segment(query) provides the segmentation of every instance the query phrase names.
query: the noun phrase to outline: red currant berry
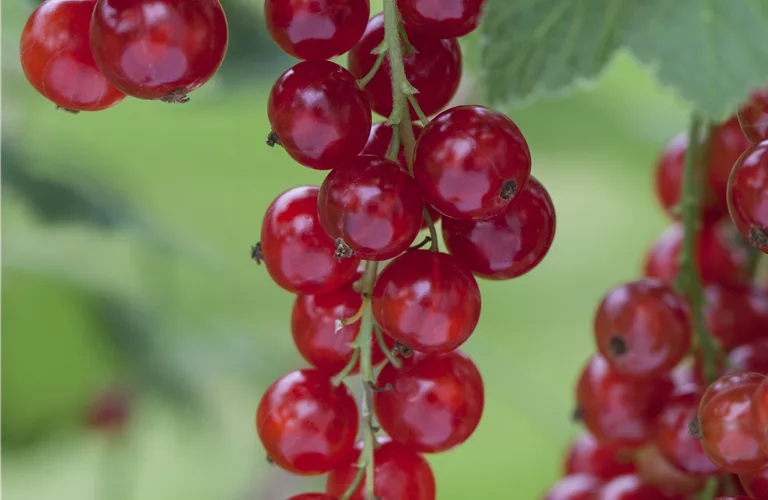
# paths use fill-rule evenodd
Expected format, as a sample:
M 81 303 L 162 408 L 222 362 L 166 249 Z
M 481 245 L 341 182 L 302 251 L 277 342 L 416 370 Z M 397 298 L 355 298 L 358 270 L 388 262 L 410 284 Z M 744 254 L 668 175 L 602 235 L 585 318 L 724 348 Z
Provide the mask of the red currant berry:
M 300 494 L 290 498 L 287 500 L 337 500 L 337 497 L 329 495 L 322 493 L 303 493 L 305 494 Z
M 483 278 L 495 280 L 511 279 L 527 273 L 537 266 L 548 253 L 555 235 L 556 217 L 551 198 L 542 184 L 535 178 L 531 176 L 514 202 L 509 205 L 503 213 L 487 220 L 479 221 L 444 218 L 442 225 L 442 233 L 448 251 L 468 266 L 475 275 Z
M 360 154 L 363 155 L 370 155 L 386 157 L 388 152 L 392 137 L 393 127 L 385 122 L 378 122 L 373 124 L 366 144 Z M 408 165 L 404 146 L 401 143 L 398 154 L 398 164 L 404 171 L 408 172 Z M 418 139 L 423 129 L 420 125 L 413 123 L 412 125 L 414 136 Z
M 594 500 L 595 493 L 599 490 L 602 485 L 601 481 L 597 478 L 588 474 L 575 474 L 565 476 L 552 486 L 548 492 L 544 495 L 543 500 Z
M 768 469 L 763 469 L 756 472 L 739 475 L 739 483 L 742 487 L 744 491 L 748 496 L 748 500 L 754 499 L 757 500 L 768 500 Z
M 435 118 L 424 130 L 417 144 L 414 163 L 414 174 L 426 201 L 445 216 L 458 219 L 487 219 L 504 212 L 522 190 L 529 178 L 531 170 L 531 157 L 527 143 L 522 133 L 512 120 L 503 114 L 480 106 L 458 106 L 445 111 Z
M 712 285 L 705 288 L 705 306 L 703 311 L 705 320 L 705 325 L 710 333 L 717 338 L 723 348 L 727 350 L 742 344 L 749 343 L 763 336 L 763 332 L 768 332 L 768 289 L 757 284 L 750 286 L 727 287 Z
M 571 443 L 566 456 L 564 471 L 565 475 L 582 474 L 588 474 L 603 480 L 608 480 L 621 475 L 634 473 L 636 469 L 629 456 L 623 456 L 620 450 L 600 442 L 588 431 L 584 431 Z
M 480 291 L 475 278 L 458 260 L 447 254 L 422 250 L 410 250 L 392 261 L 381 273 L 374 287 L 372 298 L 372 311 L 375 319 L 385 332 L 403 345 L 422 352 L 437 353 L 452 351 L 465 342 L 473 332 L 479 319 L 481 307 Z
M 680 394 L 692 391 L 696 391 L 703 392 L 705 383 L 702 376 L 703 368 L 701 364 L 700 356 L 698 356 L 699 350 L 691 361 L 685 361 L 673 369 L 670 375 L 672 379 L 675 388 L 674 393 Z
M 697 415 L 699 403 L 700 393 L 696 392 L 688 392 L 674 397 L 666 406 L 658 419 L 656 441 L 658 448 L 669 462 L 687 474 L 698 476 L 714 476 L 721 473 L 720 469 L 708 459 L 702 448 L 701 441 L 689 432 L 689 424 Z
M 475 30 L 479 23 L 485 0 L 400 0 L 396 0 L 399 10 L 407 26 L 416 32 L 440 39 L 455 38 L 464 36 Z
M 313 169 L 326 170 L 342 166 L 353 160 L 366 144 L 371 125 L 370 107 L 364 94 L 351 74 L 341 66 L 328 61 L 305 61 L 296 65 L 284 73 L 273 86 L 268 100 L 268 117 L 273 131 L 289 155 L 299 163 Z
M 436 113 L 447 105 L 454 96 L 458 88 L 462 71 L 461 65 L 462 61 L 460 46 L 456 40 L 444 40 L 422 35 L 405 26 L 405 30 L 409 41 L 414 50 L 413 54 L 404 54 L 403 61 L 408 82 L 419 91 L 415 96 L 423 112 L 429 116 Z M 374 51 L 384 39 L 384 26 L 383 15 L 379 14 L 370 20 L 360 41 L 348 54 L 348 67 L 357 79 L 361 79 L 368 74 L 375 64 L 377 57 Z M 392 113 L 393 101 L 391 71 L 388 60 L 385 59 L 379 70 L 366 86 L 365 90 L 370 100 L 373 111 L 387 118 Z M 419 117 L 410 107 L 412 120 Z
M 768 88 L 753 93 L 750 99 L 745 105 L 740 108 L 738 115 L 739 121 L 743 132 L 748 139 L 754 143 L 760 142 L 768 139 Z
M 756 388 L 765 378 L 764 375 L 754 372 L 737 372 L 723 375 L 709 386 L 702 396 L 699 405 L 699 412 L 705 407 L 713 397 L 730 390 L 735 387 L 746 386 L 752 386 Z
M 111 107 L 123 100 L 126 95 L 113 86 L 98 69 L 90 48 L 89 26 L 96 0 L 48 0 L 36 8 L 29 18 L 23 29 L 20 46 L 21 64 L 26 78 L 39 93 L 60 107 L 73 111 L 97 111 Z
M 768 338 L 764 337 L 755 340 L 749 343 L 738 346 L 728 353 L 726 364 L 729 370 L 734 372 L 745 371 L 756 372 L 761 374 L 768 375 Z
M 755 497 L 748 497 L 743 495 L 739 495 L 733 496 L 734 495 L 730 495 L 728 496 L 718 496 L 713 499 L 716 500 L 755 500 Z
M 315 475 L 327 472 L 341 465 L 353 450 L 358 429 L 358 413 L 356 403 L 346 386 L 334 387 L 327 373 L 311 369 L 305 369 L 292 372 L 280 378 L 268 388 L 260 401 L 256 415 L 256 425 L 259 437 L 269 457 L 275 464 L 292 473 L 300 475 Z
M 318 60 L 329 59 L 346 53 L 359 41 L 366 27 L 370 13 L 369 0 L 301 0 L 297 1 L 267 0 L 264 4 L 264 16 L 267 27 L 273 39 L 281 49 L 295 58 L 309 60 Z
M 319 187 L 313 186 L 301 186 L 289 190 L 280 195 L 269 207 L 263 219 L 260 245 L 266 267 L 273 280 L 281 287 L 293 293 L 302 294 L 311 294 L 331 291 L 349 283 L 356 273 L 359 262 L 357 258 L 335 259 L 336 246 L 320 225 L 317 211 Z
M 362 296 L 353 290 L 350 283 L 341 288 L 328 293 L 316 295 L 298 295 L 294 303 L 291 321 L 291 329 L 294 342 L 300 354 L 312 365 L 331 374 L 338 373 L 346 366 L 353 354 L 352 343 L 358 335 L 360 328 L 360 321 L 345 326 L 336 332 L 336 320 L 352 317 L 362 305 Z M 375 341 L 372 348 L 372 362 L 374 366 L 384 360 L 384 355 Z M 385 335 L 385 340 L 390 348 L 394 348 L 394 341 Z M 356 367 L 352 373 L 356 373 Z
M 644 483 L 642 479 L 636 475 L 625 475 L 614 479 L 604 485 L 596 495 L 595 500 L 685 500 L 686 496 L 678 494 L 669 494 L 657 487 Z
M 161 99 L 168 102 L 186 102 L 186 94 L 199 88 L 215 74 L 224 59 L 228 42 L 228 30 L 225 14 L 218 0 L 158 0 L 149 4 L 143 0 L 97 0 L 90 27 L 91 47 L 97 65 L 108 80 L 128 95 L 143 99 Z
M 434 453 L 446 451 L 466 441 L 475 430 L 481 419 L 484 403 L 483 381 L 477 368 L 470 358 L 460 351 L 452 351 L 445 354 L 415 354 L 404 362 L 404 366 L 399 370 L 390 364 L 386 365 L 379 374 L 377 385 L 382 388 L 392 387 L 374 395 L 375 411 L 382 429 L 394 440 L 422 453 Z
M 436 496 L 435 480 L 430 465 L 424 457 L 412 450 L 385 437 L 380 437 L 378 440 L 379 446 L 374 449 L 374 492 L 377 499 L 384 500 L 434 500 Z M 358 462 L 362 443 L 358 443 L 354 453 L 350 454 L 342 465 L 327 476 L 326 491 L 333 495 L 342 496 L 352 484 L 358 472 Z M 348 500 L 364 500 L 364 491 L 365 475 L 358 486 Z
M 646 379 L 641 383 L 623 376 L 614 370 L 605 358 L 599 355 L 594 355 L 583 369 L 577 385 L 577 401 L 580 416 L 588 430 L 599 440 L 611 446 L 633 448 L 641 446 L 653 438 L 656 420 L 672 393 L 673 387 L 671 380 L 667 377 Z
M 748 245 L 731 221 L 726 218 L 713 222 L 705 222 L 698 232 L 695 251 L 696 265 L 702 282 L 706 284 L 715 283 L 727 285 L 739 285 L 748 283 L 751 279 L 749 268 L 750 259 Z M 673 283 L 678 273 L 684 232 L 682 224 L 675 222 L 664 231 L 650 249 L 646 257 L 644 275 Z
M 690 495 L 695 495 L 703 489 L 706 483 L 706 478 L 686 474 L 669 462 L 655 445 L 649 445 L 637 451 L 634 455 L 634 462 L 638 470 L 637 474 L 644 483 L 661 489 L 668 494 L 679 494 L 688 499 Z
M 746 151 L 733 168 L 728 187 L 728 206 L 731 217 L 742 235 L 749 240 L 751 244 L 764 253 L 768 253 L 768 140 L 754 145 Z
M 617 372 L 634 377 L 657 377 L 668 372 L 683 359 L 691 345 L 692 331 L 687 303 L 672 287 L 654 279 L 645 279 L 618 286 L 607 293 L 600 304 L 594 319 L 594 334 L 599 351 Z
M 768 377 L 760 383 L 753 396 L 751 401 L 752 409 L 752 428 L 754 436 L 764 452 L 768 452 Z
M 709 160 L 707 174 L 709 185 L 723 208 L 727 206 L 727 188 L 730 176 L 735 164 L 751 144 L 749 140 L 744 136 L 739 123 L 738 117 L 735 116 L 713 128 L 707 153 Z
M 116 432 L 122 430 L 131 416 L 132 410 L 131 396 L 124 391 L 119 389 L 112 389 L 97 394 L 87 409 L 86 414 L 86 424 L 89 428 L 99 431 Z
M 348 166 L 332 170 L 325 179 L 321 187 L 318 204 L 320 221 L 328 234 L 336 241 L 341 255 L 352 253 L 365 260 L 387 260 L 400 254 L 409 248 L 419 231 L 423 220 L 423 201 L 415 181 L 394 163 L 382 157 L 363 155 L 352 160 Z
M 726 472 L 737 474 L 753 472 L 768 466 L 768 456 L 761 449 L 753 433 L 751 397 L 759 385 L 754 381 L 749 380 L 748 372 L 739 376 L 727 376 L 722 378 L 707 390 L 701 400 L 699 408 L 699 415 L 703 448 L 710 460 Z

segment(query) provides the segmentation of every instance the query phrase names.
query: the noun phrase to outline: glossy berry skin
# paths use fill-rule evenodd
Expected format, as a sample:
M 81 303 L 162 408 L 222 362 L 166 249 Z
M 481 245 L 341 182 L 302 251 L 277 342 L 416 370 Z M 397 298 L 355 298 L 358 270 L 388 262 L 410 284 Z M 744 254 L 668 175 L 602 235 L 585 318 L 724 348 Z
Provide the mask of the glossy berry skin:
M 688 307 L 684 299 L 672 287 L 654 279 L 644 279 L 617 286 L 606 294 L 599 305 L 594 320 L 594 334 L 599 351 L 616 371 L 627 376 L 642 378 L 657 377 L 668 372 L 681 361 L 691 346 L 692 330 Z
M 419 91 L 415 96 L 423 112 L 428 116 L 435 114 L 447 105 L 455 95 L 460 82 L 462 71 L 462 59 L 460 47 L 456 40 L 444 40 L 422 35 L 415 32 L 406 25 L 405 30 L 409 41 L 417 53 L 409 55 L 403 54 L 403 61 L 408 82 Z M 370 19 L 360 42 L 352 48 L 348 55 L 348 68 L 358 80 L 367 75 L 374 65 L 377 57 L 372 51 L 377 48 L 384 38 L 384 16 L 380 14 Z M 393 106 L 392 95 L 391 71 L 389 61 L 385 59 L 379 70 L 366 86 L 365 91 L 369 98 L 373 111 L 382 116 L 389 117 Z M 410 107 L 412 120 L 419 118 Z
M 698 233 L 695 250 L 696 264 L 701 280 L 705 284 L 741 285 L 751 282 L 751 275 L 749 269 L 749 253 L 748 244 L 727 217 L 717 221 L 704 222 Z M 644 276 L 656 278 L 669 283 L 673 283 L 678 272 L 684 232 L 682 224 L 676 221 L 662 233 L 647 253 L 644 266 Z
M 307 60 L 320 60 L 329 59 L 346 53 L 359 41 L 366 27 L 370 13 L 369 0 L 302 0 L 296 1 L 274 0 L 265 0 L 264 5 L 264 17 L 268 31 L 278 46 L 288 54 L 295 58 Z
M 756 472 L 739 475 L 739 482 L 745 493 L 749 495 L 748 500 L 754 499 L 757 500 L 768 500 L 768 468 Z
M 328 374 L 312 369 L 303 369 L 286 374 L 270 386 L 262 397 L 256 413 L 256 426 L 258 434 L 267 454 L 274 463 L 291 473 L 299 475 L 318 475 L 337 468 L 353 450 L 358 430 L 358 413 L 355 401 L 345 385 L 334 388 Z
M 482 378 L 477 368 L 470 358 L 460 351 L 452 351 L 445 354 L 426 354 L 416 353 L 404 362 L 400 370 L 387 363 L 378 376 L 377 386 L 383 388 L 390 384 L 392 389 L 374 394 L 374 405 L 378 421 L 385 432 L 394 440 L 422 453 L 434 453 L 446 451 L 466 441 L 476 429 L 480 421 L 484 405 L 484 391 Z
M 424 457 L 412 450 L 386 437 L 378 437 L 379 446 L 374 450 L 374 495 L 381 500 L 434 500 L 436 496 L 436 488 L 435 479 L 429 464 Z M 327 476 L 326 491 L 333 495 L 342 496 L 353 482 L 358 470 L 357 464 L 362 446 L 361 441 L 355 448 L 354 453 L 350 454 L 342 465 Z M 365 475 L 362 480 L 351 496 L 349 500 L 364 500 L 364 489 Z
M 658 420 L 656 441 L 658 448 L 669 462 L 687 474 L 698 476 L 715 476 L 721 473 L 720 469 L 707 457 L 702 448 L 701 441 L 689 433 L 689 423 L 697 415 L 700 397 L 700 393 L 693 391 L 677 395 L 666 405 Z
M 743 133 L 751 142 L 756 143 L 763 141 L 768 140 L 768 88 L 753 93 L 749 101 L 740 108 L 738 115 L 739 120 Z
M 757 471 L 768 466 L 768 455 L 762 451 L 753 433 L 751 398 L 758 386 L 757 379 L 748 373 L 735 376 L 727 376 L 714 383 L 705 393 L 701 400 L 698 413 L 701 425 L 703 448 L 710 460 L 723 470 L 735 474 L 749 473 Z
M 543 500 L 593 500 L 595 494 L 600 488 L 602 484 L 600 479 L 588 474 L 575 474 L 569 475 L 562 478 L 550 488 L 547 493 L 543 496 Z
M 761 374 L 768 375 L 768 337 L 761 337 L 749 343 L 738 346 L 728 353 L 726 365 L 731 372 L 746 371 L 756 372 Z M 768 330 L 761 330 L 764 332 Z
M 303 493 L 290 498 L 287 500 L 337 500 L 337 497 L 322 493 Z
M 578 381 L 576 398 L 582 421 L 588 430 L 603 443 L 618 448 L 636 448 L 650 441 L 654 436 L 656 420 L 672 393 L 673 387 L 671 380 L 667 377 L 645 379 L 642 383 L 621 375 L 612 368 L 605 358 L 599 355 L 594 355 L 585 366 Z
M 629 455 L 622 458 L 621 450 L 599 442 L 589 431 L 582 431 L 579 435 L 570 445 L 565 458 L 564 475 L 587 474 L 605 481 L 618 476 L 635 472 L 635 467 Z
M 706 484 L 706 478 L 694 476 L 685 473 L 670 463 L 654 443 L 634 452 L 633 459 L 637 469 L 637 474 L 643 483 L 662 489 L 666 494 L 679 494 L 688 499 L 690 495 L 694 495 L 700 492 Z
M 732 219 L 738 228 L 740 233 L 754 246 L 764 253 L 768 253 L 768 140 L 754 145 L 746 151 L 733 168 L 728 185 L 728 208 Z
M 476 29 L 480 21 L 485 0 L 397 0 L 397 5 L 405 23 L 415 32 L 440 39 L 455 38 L 465 36 Z
M 667 493 L 658 487 L 647 484 L 637 475 L 625 475 L 614 479 L 604 485 L 595 496 L 595 500 L 683 500 L 687 497 L 683 495 Z
M 478 277 L 494 280 L 502 280 L 514 278 L 525 274 L 537 266 L 547 254 L 554 240 L 556 225 L 556 215 L 552 201 L 546 189 L 537 179 L 531 176 L 514 202 L 507 207 L 504 212 L 488 220 L 463 220 L 444 218 L 442 225 L 442 233 L 448 251 L 464 263 Z
M 328 61 L 304 61 L 286 71 L 272 87 L 268 102 L 268 116 L 272 129 L 289 155 L 300 164 L 313 169 L 326 170 L 340 166 L 344 167 L 360 152 L 366 143 L 371 125 L 370 107 L 364 94 L 359 88 L 354 77 L 343 67 Z
M 353 354 L 353 348 L 351 344 L 360 332 L 360 321 L 345 326 L 337 332 L 335 328 L 336 320 L 352 317 L 362 305 L 362 296 L 353 290 L 351 283 L 331 292 L 315 295 L 300 295 L 296 297 L 291 315 L 291 330 L 294 342 L 299 352 L 306 361 L 320 370 L 333 374 L 338 373 L 347 365 Z M 384 360 L 384 355 L 375 340 L 372 346 L 372 362 L 374 366 Z M 385 341 L 389 343 L 390 349 L 394 347 L 394 341 L 385 336 Z M 358 372 L 356 367 L 352 373 Z
M 707 176 L 709 185 L 722 207 L 727 206 L 727 187 L 732 170 L 739 159 L 752 143 L 744 136 L 739 123 L 738 117 L 734 115 L 729 119 L 713 128 L 707 154 L 709 158 Z
M 20 45 L 21 65 L 27 80 L 42 95 L 60 107 L 73 111 L 96 111 L 109 108 L 123 100 L 126 95 L 112 85 L 98 69 L 90 48 L 89 25 L 96 0 L 48 0 L 37 7 L 26 22 L 22 33 Z
M 300 186 L 286 191 L 275 199 L 264 215 L 261 232 L 261 247 L 265 265 L 272 279 L 281 287 L 293 293 L 302 294 L 313 294 L 332 291 L 348 283 L 356 275 L 359 259 L 349 258 L 339 261 L 333 257 L 337 246 L 324 231 L 318 218 L 317 207 L 320 189 L 316 186 Z
M 731 390 L 736 387 L 747 386 L 751 386 L 755 388 L 765 379 L 764 375 L 754 372 L 736 372 L 723 375 L 714 382 L 709 385 L 703 395 L 699 403 L 700 412 L 708 403 L 714 397 Z
M 768 378 L 762 381 L 752 396 L 751 404 L 752 408 L 752 426 L 753 434 L 763 452 L 768 452 Z
M 705 306 L 703 310 L 706 327 L 711 334 L 716 337 L 724 349 L 729 350 L 741 345 L 746 344 L 763 337 L 763 332 L 768 332 L 768 289 L 758 284 L 747 286 L 728 287 L 715 285 L 711 285 L 705 288 Z
M 393 127 L 385 122 L 377 122 L 372 125 L 367 142 L 360 154 L 363 155 L 370 155 L 386 157 L 389 149 L 393 134 Z M 398 153 L 397 163 L 404 171 L 408 172 L 408 167 L 404 145 L 401 142 Z M 414 137 L 418 139 L 423 129 L 424 128 L 413 122 L 412 127 L 414 133 Z
M 374 287 L 371 305 L 374 318 L 386 333 L 402 344 L 418 351 L 429 353 L 443 353 L 455 349 L 465 342 L 473 332 L 479 319 L 481 307 L 480 291 L 475 278 L 458 260 L 447 254 L 422 250 L 410 250 L 392 261 L 381 273 Z
M 224 59 L 228 43 L 228 29 L 224 11 L 218 0 L 159 0 L 148 4 L 142 0 L 99 0 L 96 5 L 90 27 L 91 47 L 97 65 L 108 80 L 128 95 L 143 99 L 162 99 L 171 102 L 184 102 L 186 94 L 199 88 L 215 74 Z
M 457 219 L 487 219 L 505 212 L 521 192 L 530 175 L 531 169 L 531 157 L 527 143 L 522 133 L 512 120 L 503 114 L 481 106 L 458 106 L 445 111 L 433 119 L 422 133 L 417 144 L 414 163 L 414 174 L 426 201 L 445 216 Z
M 347 166 L 335 169 L 328 174 L 321 187 L 318 202 L 320 222 L 334 241 L 343 242 L 358 257 L 368 260 L 385 260 L 396 256 L 410 247 L 419 231 L 423 220 L 423 201 L 415 181 L 396 164 L 382 157 L 362 155 L 351 161 Z

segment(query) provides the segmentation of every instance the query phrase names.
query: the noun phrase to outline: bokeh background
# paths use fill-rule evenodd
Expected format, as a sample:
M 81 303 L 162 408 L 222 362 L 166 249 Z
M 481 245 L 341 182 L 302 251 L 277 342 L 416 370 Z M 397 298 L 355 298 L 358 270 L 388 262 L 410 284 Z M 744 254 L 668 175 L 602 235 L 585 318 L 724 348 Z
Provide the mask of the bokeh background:
M 127 100 L 107 112 L 74 115 L 58 112 L 26 84 L 18 60 L 18 37 L 35 0 L 6 0 L 2 6 L 2 490 L 8 500 L 60 499 L 97 500 L 281 500 L 299 492 L 322 489 L 322 478 L 293 478 L 266 463 L 254 427 L 254 412 L 263 391 L 276 377 L 305 364 L 293 348 L 288 326 L 293 298 L 271 282 L 264 268 L 249 260 L 249 246 L 257 241 L 263 211 L 280 192 L 297 184 L 320 183 L 323 175 L 293 163 L 282 150 L 265 146 L 267 94 L 272 83 L 293 62 L 278 51 L 265 32 L 260 1 L 226 0 L 232 43 L 221 73 L 185 105 Z M 531 274 L 511 282 L 482 282 L 483 312 L 478 330 L 465 346 L 483 373 L 487 404 L 481 425 L 465 446 L 430 459 L 438 480 L 438 499 L 534 499 L 558 475 L 563 447 L 578 428 L 571 421 L 574 380 L 592 347 L 591 318 L 599 298 L 610 286 L 637 275 L 646 248 L 666 224 L 652 192 L 653 163 L 659 148 L 684 125 L 686 107 L 628 56 L 619 56 L 597 83 L 562 96 L 551 96 L 523 109 L 504 109 L 522 128 L 532 148 L 535 175 L 549 188 L 558 212 L 558 233 L 548 258 Z M 84 426 L 83 416 L 94 395 L 118 385 L 133 393 L 131 425 L 117 437 Z M 475 37 L 464 43 L 466 68 L 459 101 L 483 104 Z

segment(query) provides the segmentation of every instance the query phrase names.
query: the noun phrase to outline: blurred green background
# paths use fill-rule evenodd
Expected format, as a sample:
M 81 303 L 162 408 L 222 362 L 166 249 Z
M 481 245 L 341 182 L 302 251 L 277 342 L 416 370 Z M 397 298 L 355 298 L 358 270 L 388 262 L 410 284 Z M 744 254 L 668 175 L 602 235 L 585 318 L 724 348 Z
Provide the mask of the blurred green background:
M 219 75 L 184 105 L 128 100 L 107 112 L 73 115 L 57 112 L 25 82 L 18 60 L 18 36 L 35 3 L 10 0 L 2 3 L 2 459 L 2 490 L 9 500 L 57 499 L 281 500 L 299 492 L 322 488 L 322 478 L 293 478 L 266 463 L 254 429 L 253 414 L 263 390 L 280 375 L 304 364 L 293 348 L 289 330 L 292 297 L 270 282 L 266 270 L 249 260 L 249 246 L 257 241 L 262 214 L 276 195 L 295 184 L 320 183 L 323 174 L 295 165 L 282 150 L 267 148 L 266 99 L 271 84 L 292 62 L 279 53 L 264 31 L 260 2 L 225 1 L 231 28 L 231 49 Z M 562 450 L 577 427 L 570 422 L 575 377 L 592 348 L 591 317 L 599 298 L 610 286 L 637 274 L 645 249 L 666 224 L 652 193 L 652 166 L 659 148 L 684 125 L 686 106 L 653 82 L 649 72 L 623 54 L 596 84 L 519 109 L 505 109 L 527 135 L 533 152 L 535 175 L 549 188 L 558 212 L 558 232 L 550 255 L 533 273 L 511 282 L 481 283 L 484 303 L 480 327 L 464 348 L 480 367 L 486 386 L 486 410 L 479 428 L 465 446 L 429 459 L 437 475 L 439 500 L 536 498 L 559 473 Z M 83 412 L 94 395 L 118 383 L 136 390 L 131 426 L 118 441 L 83 427 Z M 466 71 L 459 101 L 482 103 L 474 39 L 465 44 Z

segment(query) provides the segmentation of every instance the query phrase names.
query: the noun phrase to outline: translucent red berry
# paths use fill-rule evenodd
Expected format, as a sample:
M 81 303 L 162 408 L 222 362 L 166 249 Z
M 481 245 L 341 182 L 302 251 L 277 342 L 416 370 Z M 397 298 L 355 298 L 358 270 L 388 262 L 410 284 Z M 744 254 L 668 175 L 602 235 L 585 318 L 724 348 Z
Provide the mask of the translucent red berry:
M 442 225 L 442 233 L 448 251 L 464 263 L 477 276 L 488 279 L 498 280 L 515 278 L 529 272 L 541 262 L 548 252 L 554 239 L 556 224 L 556 215 L 552 201 L 546 189 L 537 179 L 531 176 L 514 202 L 509 205 L 504 212 L 490 219 L 481 221 L 444 218 Z
M 436 496 L 435 479 L 429 464 L 423 456 L 403 445 L 381 436 L 374 451 L 374 493 L 377 498 L 383 500 L 434 500 Z M 326 491 L 333 495 L 342 496 L 352 484 L 358 472 L 358 462 L 362 443 L 358 443 L 354 452 L 349 455 L 342 465 L 327 476 Z M 364 489 L 365 475 L 358 486 L 348 500 L 364 500 Z
M 739 121 L 743 132 L 748 139 L 754 143 L 760 142 L 768 139 L 768 88 L 753 93 L 749 101 L 740 108 L 738 115 Z
M 726 365 L 730 371 L 736 372 L 741 371 L 749 371 L 764 374 L 768 374 L 768 337 L 761 337 L 749 343 L 738 346 L 728 353 Z
M 589 431 L 582 431 L 570 445 L 566 454 L 564 469 L 565 475 L 582 474 L 587 474 L 604 480 L 608 480 L 618 476 L 635 472 L 635 467 L 631 459 L 631 455 L 623 453 L 622 450 L 600 442 Z
M 318 218 L 317 207 L 320 189 L 316 186 L 302 186 L 288 190 L 276 198 L 268 209 L 263 219 L 261 233 L 260 252 L 270 276 L 281 287 L 293 293 L 302 294 L 312 294 L 332 291 L 351 281 L 357 270 L 359 258 L 348 258 L 339 260 L 334 257 L 336 245 L 324 231 Z
M 699 493 L 706 484 L 706 477 L 689 475 L 685 473 L 669 462 L 654 443 L 635 451 L 633 457 L 637 470 L 637 474 L 643 483 L 656 487 L 671 495 L 680 494 L 687 500 L 692 495 Z
M 359 88 L 355 79 L 345 68 L 328 61 L 305 61 L 296 65 L 284 73 L 272 87 L 268 103 L 268 116 L 272 130 L 290 156 L 299 163 L 310 168 L 324 170 L 346 165 L 357 156 L 366 143 L 371 125 L 370 107 L 364 94 Z
M 112 85 L 98 69 L 90 48 L 89 26 L 96 0 L 48 0 L 36 8 L 24 26 L 20 44 L 21 65 L 27 79 L 39 93 L 60 107 L 73 111 L 97 111 L 111 107 L 123 100 L 126 95 Z
M 740 345 L 748 343 L 764 336 L 764 332 L 768 332 L 768 289 L 758 284 L 733 287 L 711 285 L 705 288 L 705 306 L 703 310 L 706 326 L 709 332 L 718 339 L 723 348 L 728 350 Z
M 170 102 L 186 102 L 188 93 L 201 87 L 216 73 L 224 58 L 228 43 L 228 31 L 226 18 L 219 0 L 158 0 L 149 4 L 143 0 L 99 0 L 96 5 L 90 27 L 91 47 L 97 66 L 111 83 L 130 96 L 145 99 L 160 99 Z
M 757 500 L 768 500 L 768 468 L 757 471 L 739 475 L 739 482 L 745 493 L 749 495 L 748 500 L 754 499 Z
M 768 140 L 754 145 L 746 151 L 733 168 L 728 185 L 728 206 L 731 217 L 742 235 L 754 246 L 764 253 L 768 253 Z
M 445 216 L 460 219 L 487 219 L 504 212 L 522 191 L 531 173 L 531 157 L 527 143 L 522 133 L 512 120 L 503 114 L 480 106 L 460 106 L 446 110 L 429 123 L 422 133 L 417 145 L 414 163 L 414 174 L 426 201 Z
M 593 500 L 596 493 L 602 485 L 601 479 L 587 474 L 575 474 L 571 475 L 567 475 L 554 484 L 543 496 L 543 500 Z
M 293 474 L 304 475 L 315 475 L 327 472 L 341 465 L 353 450 L 358 430 L 358 413 L 355 401 L 345 384 L 334 388 L 328 374 L 311 368 L 292 372 L 280 378 L 268 388 L 260 401 L 256 415 L 256 426 L 259 436 L 268 456 L 274 463 Z
M 429 116 L 435 114 L 447 105 L 454 96 L 458 88 L 462 71 L 462 59 L 460 47 L 457 41 L 436 38 L 419 34 L 406 26 L 405 31 L 414 53 L 404 53 L 403 61 L 408 82 L 419 91 L 415 96 L 423 112 Z M 370 20 L 360 41 L 348 54 L 348 67 L 358 80 L 367 75 L 374 65 L 378 55 L 372 52 L 380 45 L 384 37 L 384 24 L 383 15 L 379 14 Z M 387 118 L 392 112 L 393 100 L 389 61 L 385 59 L 379 70 L 366 86 L 365 90 L 370 100 L 373 111 Z M 418 119 L 417 115 L 411 107 L 411 118 Z
M 465 36 L 476 29 L 480 21 L 485 0 L 397 0 L 397 5 L 405 23 L 414 31 L 436 38 L 453 38 Z
M 768 377 L 760 383 L 760 384 L 754 393 L 751 400 L 752 410 L 752 425 L 753 435 L 764 452 L 768 453 Z
M 654 279 L 643 279 L 615 287 L 605 295 L 600 304 L 594 319 L 594 333 L 599 351 L 617 372 L 634 377 L 656 377 L 665 374 L 681 361 L 691 347 L 692 331 L 687 303 L 672 287 Z
M 422 250 L 410 250 L 392 261 L 381 273 L 374 287 L 372 299 L 372 310 L 375 320 L 389 335 L 402 344 L 418 351 L 433 353 L 447 352 L 457 348 L 466 341 L 473 332 L 479 319 L 481 307 L 480 291 L 473 275 L 455 258 L 447 254 Z
M 270 34 L 279 47 L 290 55 L 298 59 L 313 60 L 329 59 L 346 53 L 359 41 L 366 27 L 370 13 L 369 0 L 302 0 L 296 1 L 274 0 L 265 0 L 264 5 L 264 18 Z
M 659 487 L 644 483 L 642 479 L 637 475 L 625 475 L 616 478 L 607 483 L 602 487 L 594 498 L 596 500 L 685 500 L 687 497 L 681 494 L 668 493 Z
M 667 377 L 645 379 L 640 383 L 624 376 L 612 369 L 606 359 L 599 355 L 594 355 L 583 369 L 577 385 L 577 395 L 578 414 L 589 431 L 599 440 L 611 446 L 631 448 L 642 446 L 654 437 L 656 420 L 672 393 L 673 387 L 671 380 Z
M 393 127 L 385 122 L 377 122 L 372 125 L 367 142 L 360 154 L 386 157 L 389 149 L 393 134 Z M 398 153 L 398 164 L 404 171 L 408 172 L 408 165 L 404 146 L 401 141 Z M 423 129 L 420 125 L 413 123 L 412 127 L 414 132 L 414 137 L 418 139 Z
M 446 451 L 466 441 L 475 430 L 481 419 L 484 403 L 484 391 L 482 378 L 477 368 L 470 358 L 460 351 L 453 351 L 443 354 L 425 354 L 417 353 L 405 360 L 402 368 L 398 369 L 389 364 L 384 367 L 378 377 L 377 386 L 390 389 L 374 394 L 374 404 L 377 417 L 383 430 L 394 440 L 422 453 L 434 453 Z
M 713 192 L 723 207 L 727 206 L 727 188 L 730 176 L 734 166 L 745 151 L 751 145 L 749 140 L 744 136 L 739 123 L 738 117 L 734 115 L 729 119 L 713 128 L 707 150 L 708 163 L 707 178 Z

